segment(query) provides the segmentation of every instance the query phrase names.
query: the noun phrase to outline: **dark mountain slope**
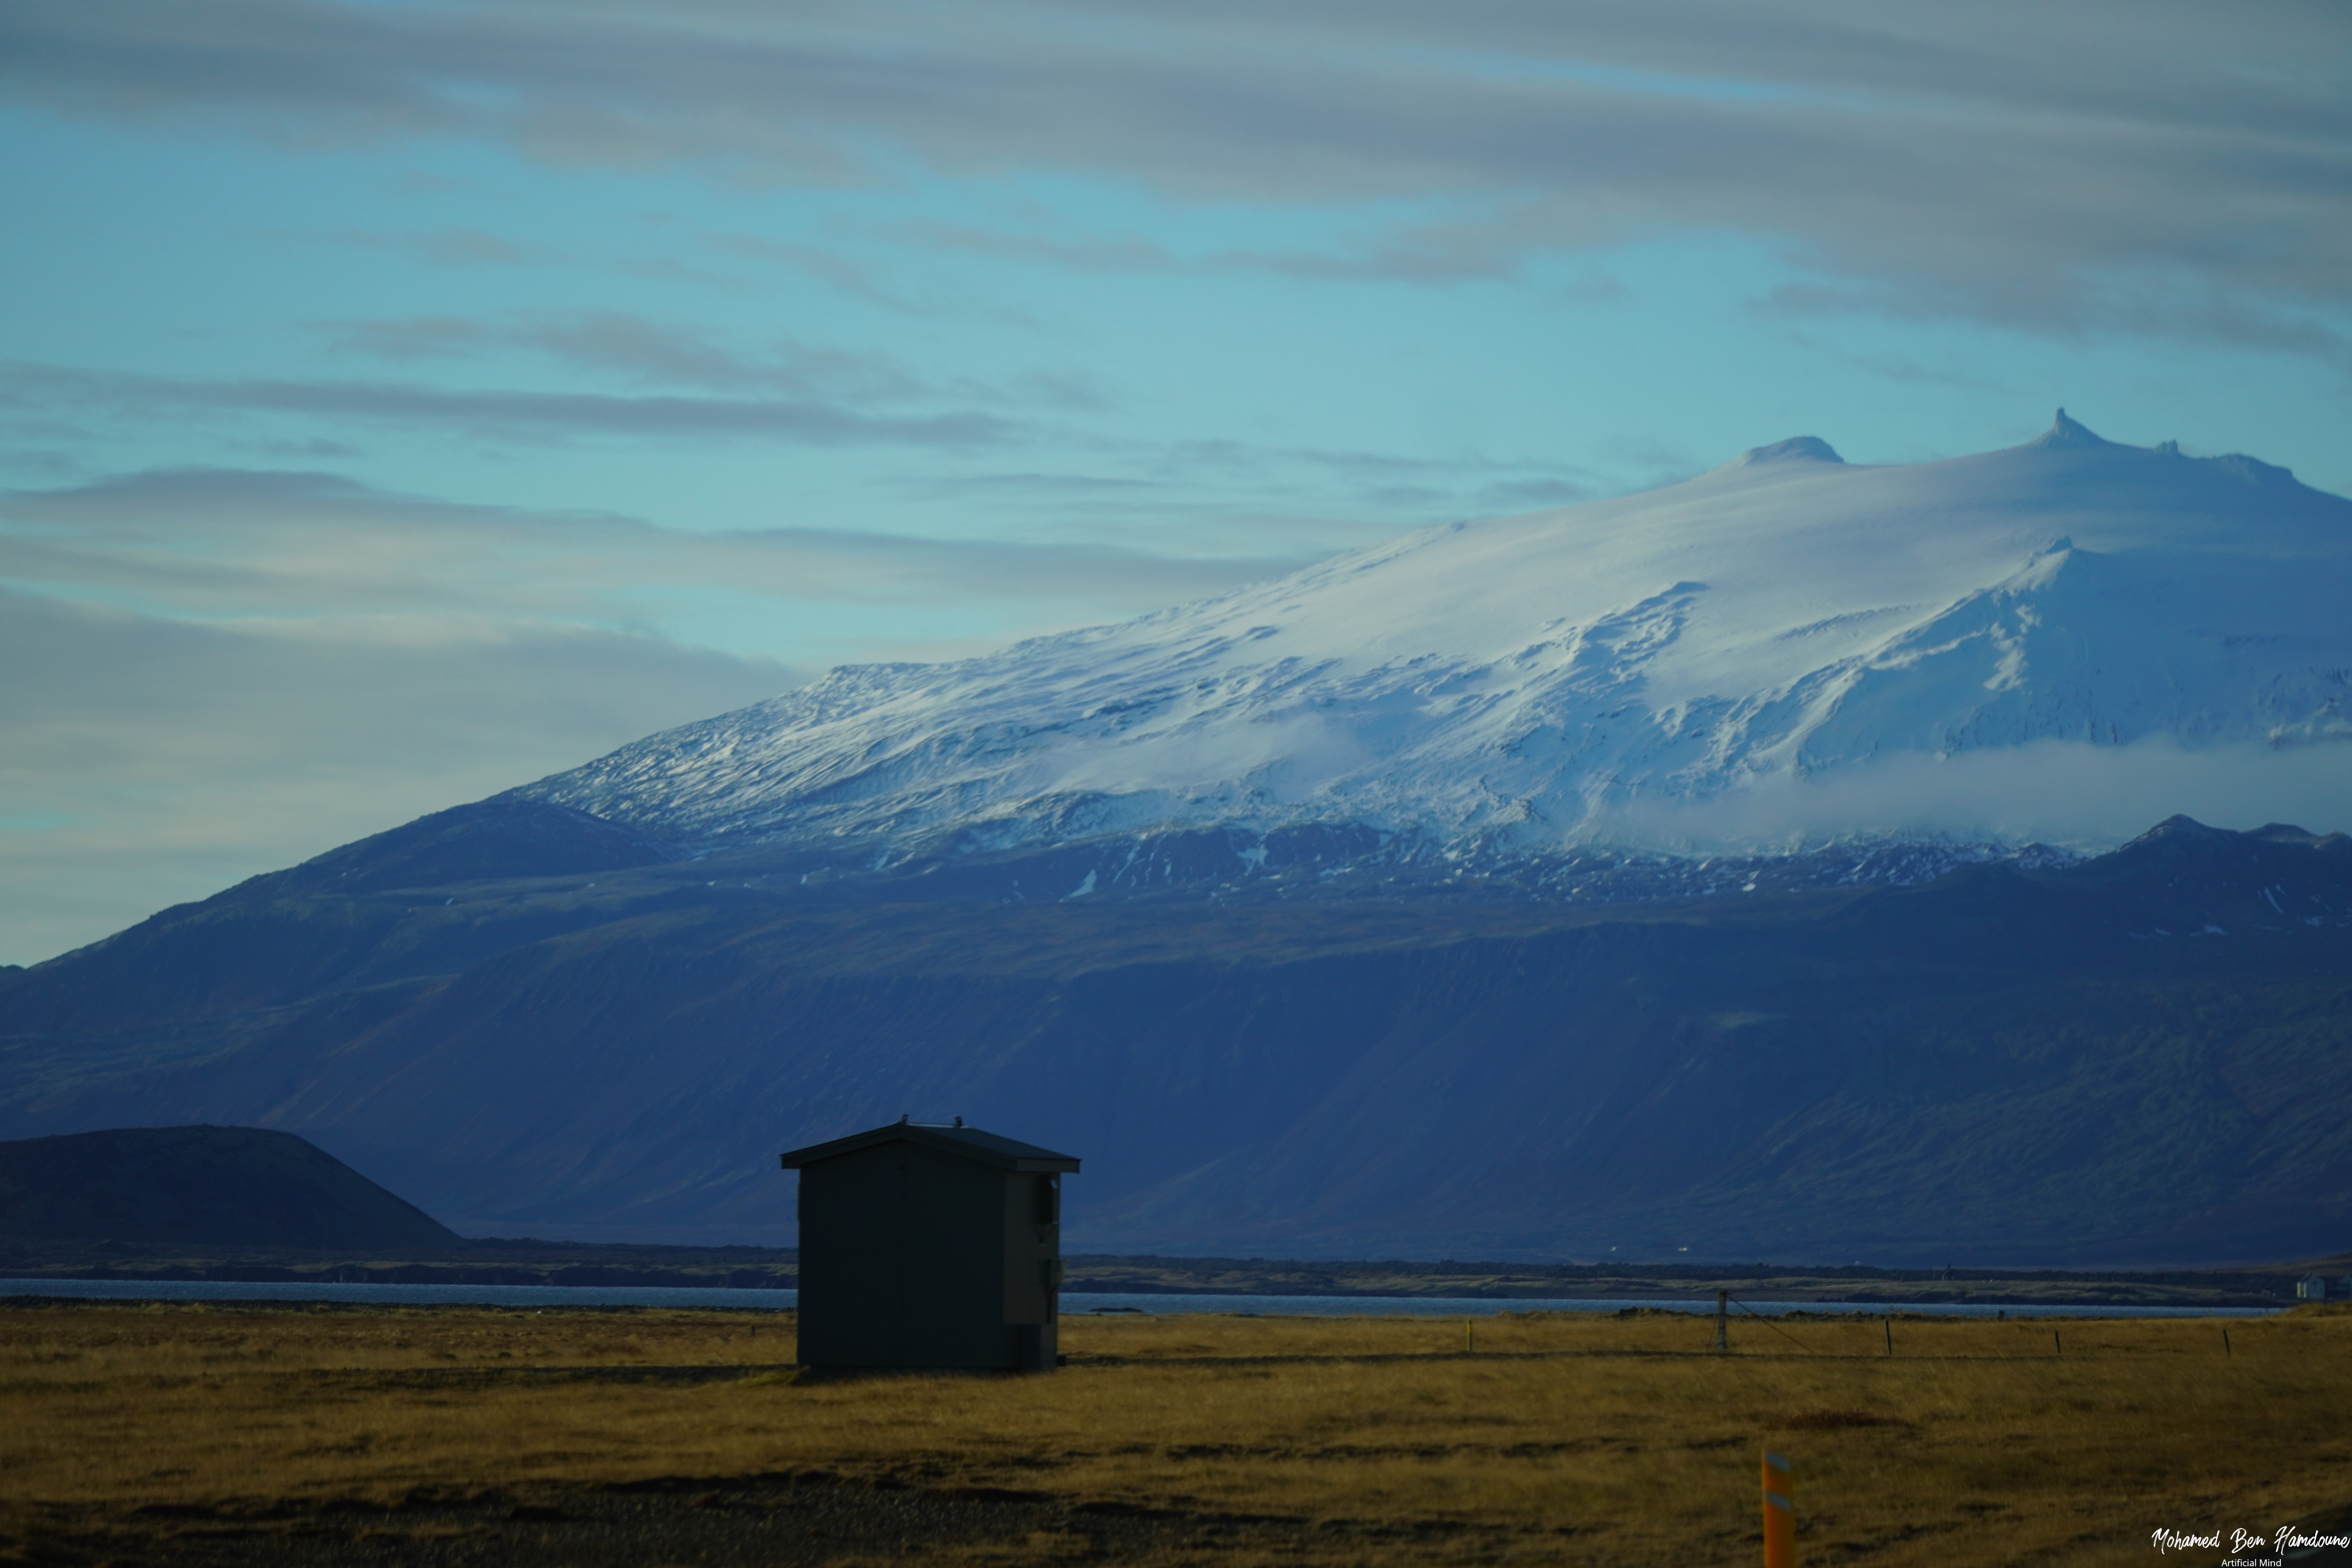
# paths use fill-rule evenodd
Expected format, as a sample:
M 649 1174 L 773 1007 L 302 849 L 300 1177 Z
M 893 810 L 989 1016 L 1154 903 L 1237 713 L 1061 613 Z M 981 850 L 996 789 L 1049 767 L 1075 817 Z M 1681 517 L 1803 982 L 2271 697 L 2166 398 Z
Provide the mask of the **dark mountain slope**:
M 295 868 L 250 879 L 220 898 L 326 891 L 362 893 L 621 870 L 680 858 L 681 851 L 663 839 L 565 807 L 535 802 L 496 799 L 450 808 L 328 852 Z
M 0 999 L 8 1064 L 0 1127 L 25 1132 L 197 1116 L 298 1129 L 478 1230 L 784 1237 L 790 1194 L 772 1151 L 908 1112 L 965 1117 L 1077 1149 L 1088 1169 L 1073 1198 L 1071 1245 L 1129 1249 L 1520 1256 L 1743 1256 L 1936 1262 L 2198 1261 L 2341 1249 L 2352 1216 L 2352 854 L 2340 836 L 2220 833 L 2178 818 L 2114 855 L 2060 871 L 1976 867 L 1920 887 L 1589 907 L 1476 896 L 1051 904 L 824 902 L 783 865 L 744 855 L 561 877 L 362 893 L 263 888 L 193 907 L 36 970 Z M 271 957 L 288 930 L 326 937 Z
M 110 1240 L 186 1246 L 373 1249 L 440 1248 L 459 1245 L 454 1232 L 304 1140 L 286 1132 L 243 1127 L 184 1126 L 118 1129 L 0 1143 L 0 1239 Z
M 257 877 L 201 902 L 173 907 L 114 936 L 18 973 L 8 1004 L 12 1029 L 86 1037 L 278 1005 L 326 992 L 460 970 L 486 954 L 610 918 L 611 901 L 585 896 L 580 878 L 674 860 L 677 852 L 643 836 L 558 805 L 496 801 L 453 808 L 329 852 L 298 867 Z M 478 897 L 482 890 L 560 879 L 522 900 Z M 468 893 L 465 913 L 437 920 L 421 910 L 456 905 L 455 889 Z

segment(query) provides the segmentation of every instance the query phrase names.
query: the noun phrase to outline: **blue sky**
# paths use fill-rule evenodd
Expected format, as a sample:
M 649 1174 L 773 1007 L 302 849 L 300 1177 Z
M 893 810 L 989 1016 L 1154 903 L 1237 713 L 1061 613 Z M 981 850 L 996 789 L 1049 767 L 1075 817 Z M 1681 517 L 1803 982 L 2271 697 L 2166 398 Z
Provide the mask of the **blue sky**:
M 2352 484 L 2352 25 L 2340 6 L 1452 4 L 623 4 L 19 0 L 0 9 L 0 962 L 42 959 L 184 899 L 861 659 L 953 657 L 1021 635 L 1150 610 L 1429 521 L 1521 510 L 1666 483 L 1770 439 L 1813 433 L 1857 461 L 1909 462 L 2026 440 L 2060 404 L 2111 439 L 2250 452 L 2340 494 Z

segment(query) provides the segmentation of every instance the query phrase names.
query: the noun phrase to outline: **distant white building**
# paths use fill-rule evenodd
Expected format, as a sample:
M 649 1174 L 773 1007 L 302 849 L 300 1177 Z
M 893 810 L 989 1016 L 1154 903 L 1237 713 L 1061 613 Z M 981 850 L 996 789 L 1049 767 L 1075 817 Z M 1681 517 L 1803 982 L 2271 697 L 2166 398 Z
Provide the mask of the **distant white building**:
M 2326 1300 L 2329 1294 L 2329 1282 L 2325 1277 L 2315 1275 L 2301 1278 L 2296 1281 L 2295 1295 L 2300 1300 Z

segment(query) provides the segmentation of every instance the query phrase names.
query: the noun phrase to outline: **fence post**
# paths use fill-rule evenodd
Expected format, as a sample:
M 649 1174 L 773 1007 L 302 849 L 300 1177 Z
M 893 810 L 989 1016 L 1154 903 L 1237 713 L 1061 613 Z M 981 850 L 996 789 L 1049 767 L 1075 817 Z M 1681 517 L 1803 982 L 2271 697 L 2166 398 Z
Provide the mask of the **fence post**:
M 1727 1314 L 1728 1290 L 1719 1290 L 1715 1348 L 1717 1354 L 1727 1354 Z
M 1796 1562 L 1790 1464 L 1786 1458 L 1768 1450 L 1763 1454 L 1762 1474 L 1764 1568 L 1795 1568 Z

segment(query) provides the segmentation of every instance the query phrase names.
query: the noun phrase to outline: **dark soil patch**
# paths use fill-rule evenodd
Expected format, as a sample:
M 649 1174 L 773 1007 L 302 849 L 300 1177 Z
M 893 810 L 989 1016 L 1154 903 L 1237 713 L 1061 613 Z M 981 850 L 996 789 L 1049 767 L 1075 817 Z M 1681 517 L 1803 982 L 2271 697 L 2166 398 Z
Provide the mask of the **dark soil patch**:
M 1858 1409 L 1821 1409 L 1798 1414 L 1767 1424 L 1773 1428 L 1818 1430 L 1870 1427 L 1909 1427 L 1914 1424 L 1895 1416 Z
M 637 1568 L 655 1563 L 695 1563 L 715 1568 L 816 1568 L 845 1559 L 955 1559 L 962 1549 L 978 1549 L 1000 1562 L 1036 1546 L 1040 1560 L 1112 1563 L 1169 1553 L 1209 1561 L 1244 1546 L 1287 1548 L 1329 1543 L 1330 1527 L 1265 1516 L 1233 1517 L 1098 1502 L 1068 1503 L 1047 1494 L 980 1486 L 943 1490 L 855 1481 L 822 1471 L 795 1474 L 416 1494 L 392 1505 L 352 1499 L 300 1504 L 52 1511 L 45 1523 L 0 1539 L 0 1563 L 57 1568 L 131 1568 L 141 1563 L 215 1565 L 219 1568 Z

